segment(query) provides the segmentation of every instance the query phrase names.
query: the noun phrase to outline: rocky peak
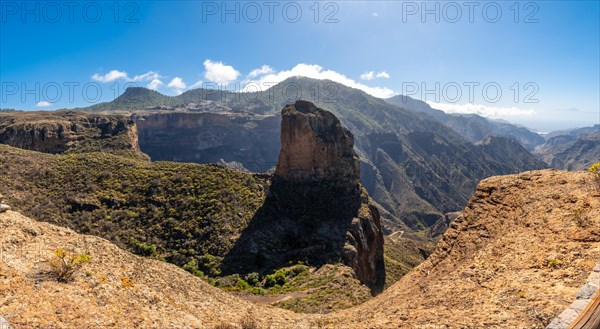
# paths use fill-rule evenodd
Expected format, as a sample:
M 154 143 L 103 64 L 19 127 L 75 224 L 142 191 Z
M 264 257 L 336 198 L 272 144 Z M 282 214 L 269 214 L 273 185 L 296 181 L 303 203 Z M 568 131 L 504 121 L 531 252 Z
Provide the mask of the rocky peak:
M 292 105 L 288 105 L 282 110 L 281 137 L 282 147 L 267 198 L 232 250 L 225 258 L 225 272 L 235 272 L 253 270 L 263 272 L 275 269 L 291 262 L 302 261 L 310 265 L 319 266 L 330 263 L 342 263 L 352 268 L 357 278 L 375 293 L 381 291 L 385 282 L 385 274 L 383 254 L 383 239 L 379 211 L 371 204 L 367 193 L 360 183 L 359 160 L 353 149 L 354 140 L 352 135 L 332 113 L 319 108 L 307 101 L 298 101 Z
M 275 176 L 285 180 L 294 182 L 329 181 L 341 186 L 356 187 L 360 182 L 360 167 L 358 157 L 354 151 L 354 138 L 351 132 L 342 126 L 338 118 L 330 112 L 324 110 L 317 107 L 311 102 L 299 100 L 294 104 L 287 105 L 282 111 L 281 136 L 281 149 L 276 169 Z

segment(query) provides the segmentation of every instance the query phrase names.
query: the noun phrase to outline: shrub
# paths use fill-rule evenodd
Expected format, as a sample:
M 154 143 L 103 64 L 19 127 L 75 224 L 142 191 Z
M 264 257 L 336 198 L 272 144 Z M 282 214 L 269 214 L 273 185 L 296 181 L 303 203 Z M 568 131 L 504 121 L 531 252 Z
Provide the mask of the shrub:
M 258 285 L 260 281 L 260 277 L 258 273 L 254 272 L 247 274 L 244 278 L 244 279 L 249 285 L 254 286 Z
M 258 329 L 259 327 L 256 321 L 252 316 L 248 315 L 247 315 L 239 321 L 239 327 L 232 324 L 222 323 L 212 328 L 215 329 L 235 329 L 239 328 L 244 329 Z
M 264 286 L 267 287 L 272 287 L 276 285 L 280 285 L 281 286 L 285 285 L 287 279 L 285 271 L 282 269 L 278 270 L 273 274 L 265 276 L 265 282 Z
M 256 324 L 256 320 L 249 315 L 240 320 L 240 325 L 242 329 L 257 329 L 259 328 L 257 322 Z
M 184 264 L 182 268 L 192 274 L 201 278 L 204 276 L 204 272 L 198 269 L 198 264 L 196 260 L 197 259 L 192 258 L 192 259 L 185 264 Z
M 594 188 L 595 186 L 596 190 L 600 191 L 600 161 L 599 163 L 589 166 L 588 170 L 593 176 Z
M 236 284 L 236 287 L 240 289 L 241 290 L 246 290 L 250 288 L 250 286 L 245 280 L 241 279 L 239 279 Z
M 153 257 L 157 255 L 157 248 L 155 244 L 148 245 L 144 243 L 135 243 L 134 246 L 134 252 L 139 255 L 149 257 Z
M 126 277 L 122 277 L 121 280 L 122 286 L 126 288 L 130 288 L 134 286 L 133 282 L 130 278 Z
M 73 277 L 74 273 L 80 269 L 84 263 L 90 262 L 90 257 L 86 253 L 78 254 L 80 255 L 67 253 L 64 249 L 60 248 L 54 251 L 54 256 L 48 261 L 51 267 L 53 273 L 56 277 L 57 281 L 62 282 L 69 282 Z
M 308 271 L 309 269 L 309 267 L 305 265 L 299 264 L 289 270 L 288 273 L 291 277 L 295 277 L 299 275 Z

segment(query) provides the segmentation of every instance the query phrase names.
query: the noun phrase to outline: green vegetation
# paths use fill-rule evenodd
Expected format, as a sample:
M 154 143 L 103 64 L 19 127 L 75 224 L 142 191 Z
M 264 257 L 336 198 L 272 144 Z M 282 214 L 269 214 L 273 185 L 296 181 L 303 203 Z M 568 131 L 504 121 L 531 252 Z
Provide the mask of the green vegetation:
M 64 249 L 60 248 L 54 251 L 54 255 L 48 262 L 51 268 L 52 274 L 56 276 L 57 281 L 62 282 L 68 282 L 72 280 L 74 273 L 81 269 L 84 263 L 88 263 L 90 261 L 90 257 L 85 253 L 80 254 L 68 253 Z
M 592 175 L 593 179 L 594 186 L 596 189 L 596 190 L 600 191 L 600 162 L 595 164 L 594 164 L 589 167 L 588 170 L 593 176 Z
M 270 184 L 265 176 L 233 171 L 220 166 L 166 162 L 150 162 L 140 159 L 99 152 L 64 154 L 48 154 L 20 149 L 0 144 L 0 184 L 9 204 L 27 216 L 71 228 L 81 233 L 100 236 L 139 255 L 173 263 L 215 286 L 238 294 L 268 298 L 291 297 L 275 305 L 301 312 L 326 312 L 359 304 L 370 298 L 370 290 L 354 279 L 350 269 L 339 264 L 316 268 L 295 262 L 262 274 L 255 272 L 225 276 L 220 272 L 223 260 L 263 203 Z M 386 248 L 386 258 L 392 265 L 394 257 L 403 256 L 402 248 L 390 254 Z M 122 279 L 122 287 L 133 287 L 133 281 Z M 400 274 L 392 276 L 391 283 L 404 273 L 405 266 Z M 72 267 L 79 267 L 80 263 L 74 262 Z M 417 264 L 411 260 L 409 267 Z
M 14 207 L 30 217 L 67 226 L 81 233 L 101 236 L 137 254 L 164 260 L 174 263 L 199 276 L 202 272 L 211 275 L 220 275 L 220 262 L 263 201 L 266 187 L 266 179 L 212 165 L 206 165 L 160 162 L 155 163 L 103 153 L 91 153 L 52 155 L 18 149 L 0 144 L 0 185 Z

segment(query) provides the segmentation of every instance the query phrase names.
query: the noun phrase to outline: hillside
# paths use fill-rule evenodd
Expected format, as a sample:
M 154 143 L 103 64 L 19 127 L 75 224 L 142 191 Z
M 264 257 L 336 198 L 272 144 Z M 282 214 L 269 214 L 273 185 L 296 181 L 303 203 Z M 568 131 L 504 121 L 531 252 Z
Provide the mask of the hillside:
M 93 112 L 102 111 L 109 113 L 137 113 L 141 149 L 153 159 L 203 163 L 223 161 L 238 163 L 253 172 L 265 172 L 275 167 L 280 146 L 277 137 L 280 133 L 278 126 L 280 109 L 293 101 L 289 90 L 297 91 L 294 95 L 313 102 L 318 106 L 334 113 L 355 136 L 357 151 L 361 158 L 361 179 L 371 197 L 393 216 L 384 216 L 384 228 L 390 232 L 410 226 L 413 230 L 424 230 L 448 212 L 460 210 L 467 202 L 478 181 L 488 176 L 545 168 L 544 164 L 538 161 L 517 145 L 503 157 L 493 156 L 498 150 L 481 148 L 430 116 L 406 110 L 360 91 L 332 81 L 293 77 L 259 93 L 238 93 L 200 89 L 190 90 L 176 97 L 160 96 L 151 91 L 129 90 L 113 102 L 95 105 L 84 110 Z M 511 154 L 522 154 L 530 158 L 512 159 Z
M 600 192 L 592 190 L 590 174 L 547 170 L 490 178 L 480 183 L 469 205 L 448 231 L 432 256 L 422 264 L 379 296 L 354 308 L 325 315 L 302 315 L 249 303 L 210 286 L 188 273 L 170 264 L 134 256 L 99 238 L 77 234 L 70 230 L 34 221 L 11 211 L 0 213 L 0 246 L 2 254 L 0 296 L 7 296 L 0 305 L 0 313 L 17 329 L 37 326 L 63 328 L 108 326 L 150 328 L 178 327 L 209 328 L 224 324 L 239 325 L 242 321 L 253 322 L 259 328 L 472 328 L 543 328 L 569 305 L 600 258 Z M 88 252 L 90 260 L 71 283 L 58 283 L 46 274 L 47 260 L 59 246 L 73 252 Z
M 474 143 L 478 142 L 489 136 L 499 136 L 513 138 L 530 151 L 534 149 L 535 147 L 544 143 L 544 137 L 523 127 L 504 122 L 490 120 L 475 114 L 449 114 L 440 110 L 434 109 L 427 103 L 404 95 L 399 95 L 385 100 L 388 102 L 414 112 L 427 114 L 436 120 L 455 131 L 468 140 Z
M 538 156 L 551 167 L 566 170 L 580 170 L 588 168 L 592 164 L 597 163 L 600 159 L 600 126 L 596 125 L 597 126 L 590 128 L 596 131 L 588 134 L 575 134 L 573 133 L 561 135 L 557 135 L 548 139 L 546 143 L 537 148 L 533 153 Z
M 379 296 L 356 308 L 336 313 L 329 323 L 343 322 L 350 327 L 364 328 L 377 324 L 385 328 L 407 327 L 412 328 L 543 328 L 557 315 L 570 305 L 600 258 L 600 192 L 593 189 L 591 173 L 573 173 L 545 170 L 489 178 L 480 183 L 469 204 L 444 235 L 432 256 Z
M 210 286 L 202 280 L 171 264 L 132 255 L 103 239 L 94 236 L 80 235 L 70 230 L 49 224 L 34 221 L 16 212 L 9 211 L 0 215 L 0 250 L 2 257 L 0 264 L 0 312 L 14 329 L 27 328 L 103 328 L 107 327 L 130 328 L 215 328 L 219 325 L 233 325 L 251 319 L 261 326 L 269 324 L 303 324 L 307 323 L 301 316 L 288 311 L 258 306 Z M 57 248 L 63 248 L 71 253 L 88 253 L 90 260 L 81 271 L 76 273 L 73 282 L 59 283 L 51 275 L 51 268 L 47 262 Z

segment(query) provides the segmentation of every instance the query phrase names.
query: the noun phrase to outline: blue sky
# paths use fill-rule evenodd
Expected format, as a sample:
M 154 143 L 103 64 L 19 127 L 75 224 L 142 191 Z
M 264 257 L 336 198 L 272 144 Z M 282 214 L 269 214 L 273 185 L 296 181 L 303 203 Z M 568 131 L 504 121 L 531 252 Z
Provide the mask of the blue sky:
M 114 99 L 129 85 L 151 87 L 165 94 L 172 95 L 211 82 L 226 83 L 228 89 L 236 89 L 235 84 L 274 82 L 295 74 L 329 78 L 359 88 L 380 97 L 402 94 L 425 100 L 448 112 L 475 113 L 523 124 L 538 130 L 548 130 L 600 123 L 600 7 L 598 1 L 483 2 L 317 2 L 272 1 L 270 5 L 262 2 L 160 1 L 126 2 L 38 2 L 2 1 L 0 9 L 0 62 L 2 89 L 1 107 L 27 110 L 69 108 Z

